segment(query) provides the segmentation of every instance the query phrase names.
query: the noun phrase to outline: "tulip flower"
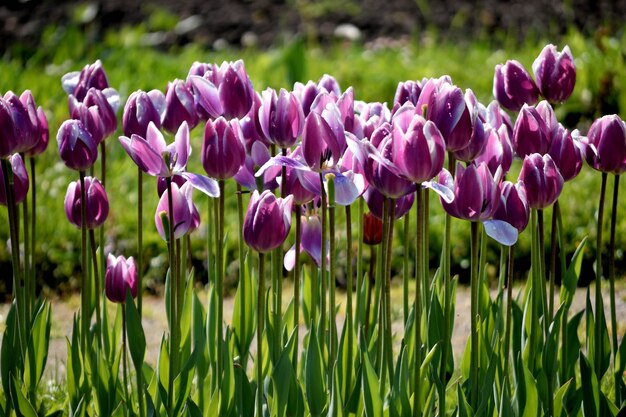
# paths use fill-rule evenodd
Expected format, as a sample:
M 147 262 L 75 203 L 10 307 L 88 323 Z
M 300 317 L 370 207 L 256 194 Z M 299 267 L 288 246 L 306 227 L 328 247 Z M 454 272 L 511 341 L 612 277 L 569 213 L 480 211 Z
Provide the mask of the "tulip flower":
M 455 152 L 461 150 L 469 145 L 469 141 L 478 118 L 478 112 L 472 101 L 473 93 L 469 89 L 464 96 L 461 89 L 448 82 L 441 82 L 432 93 L 427 105 L 427 119 L 433 121 L 439 129 L 446 143 L 446 150 L 450 152 Z M 422 95 L 428 90 L 423 89 Z M 417 107 L 418 111 L 421 107 Z
M 564 181 L 554 161 L 550 155 L 542 155 L 536 153 L 525 156 L 519 176 L 518 181 L 523 182 L 526 189 L 527 198 L 530 208 L 539 209 L 543 209 L 553 204 L 558 198 L 562 190 Z
M 339 97 L 343 93 L 338 82 L 334 77 L 328 74 L 324 74 L 318 81 L 317 84 L 319 88 L 325 89 L 328 93 L 332 93 Z
M 487 124 L 485 131 L 485 135 L 487 139 L 485 147 L 480 155 L 478 155 L 474 161 L 477 164 L 485 162 L 494 176 L 499 167 L 502 171 L 503 175 L 507 173 L 512 165 L 513 155 L 513 149 L 508 134 L 508 130 L 505 125 L 501 125 L 499 129 L 496 129 Z
M 555 45 L 550 44 L 545 46 L 539 55 L 533 63 L 532 68 L 541 94 L 549 101 L 554 103 L 566 101 L 572 93 L 576 82 L 576 70 L 573 57 L 570 50 L 569 46 L 565 46 L 561 52 L 558 52 Z
M 146 137 L 149 123 L 153 122 L 157 128 L 161 127 L 160 115 L 158 107 L 159 101 L 152 97 L 162 95 L 161 91 L 154 90 L 149 93 L 139 90 L 134 92 L 129 96 L 124 109 L 122 121 L 122 129 L 125 136 L 130 137 L 134 134 L 142 137 Z
M 189 181 L 179 188 L 174 181 L 171 185 L 172 197 L 172 203 L 173 217 L 169 211 L 169 199 L 167 191 L 162 194 L 157 206 L 155 214 L 155 223 L 158 233 L 164 241 L 168 241 L 168 231 L 164 228 L 162 216 L 167 216 L 168 220 L 173 222 L 174 235 L 174 239 L 179 239 L 188 233 L 192 227 L 194 222 L 193 215 L 193 202 L 191 198 L 192 187 Z
M 549 151 L 551 144 L 551 133 L 544 119 L 535 107 L 524 105 L 520 111 L 514 127 L 512 142 L 516 154 L 521 158 L 533 153 L 545 154 Z
M 99 144 L 105 139 L 105 130 L 103 121 L 100 115 L 99 108 L 95 106 L 88 107 L 85 103 L 75 101 L 74 103 L 70 105 L 71 111 L 70 115 L 72 119 L 79 120 L 85 128 L 91 135 L 94 141 Z M 70 100 L 74 97 L 70 96 Z
M 285 240 L 289 232 L 291 224 L 291 210 L 293 199 L 292 195 L 285 198 L 276 198 L 268 189 L 261 194 L 255 190 L 251 197 L 244 221 L 243 232 L 245 243 L 259 253 L 267 253 L 279 247 Z
M 464 162 L 471 163 L 477 156 L 481 154 L 486 144 L 487 138 L 488 138 L 485 132 L 483 123 L 479 116 L 480 109 L 482 105 L 478 103 L 476 98 L 472 91 L 468 89 L 465 95 L 466 105 L 469 111 L 472 122 L 471 127 L 472 125 L 471 135 L 468 140 L 468 144 L 463 148 L 452 153 L 456 159 Z
M 577 177 L 582 167 L 582 145 L 578 140 L 574 140 L 572 134 L 566 129 L 562 125 L 558 124 L 557 128 L 553 134 L 552 143 L 549 152 L 565 182 Z
M 319 216 L 315 215 L 309 216 L 301 216 L 301 221 L 302 227 L 301 232 L 300 253 L 304 251 L 307 253 L 319 268 L 321 267 L 322 241 L 322 226 Z M 284 266 L 286 270 L 291 271 L 295 265 L 295 244 L 285 253 L 284 260 Z M 327 241 L 326 248 L 327 252 L 326 254 L 327 260 L 325 264 L 327 269 L 329 264 L 329 246 Z
M 509 116 L 500 106 L 496 100 L 493 100 L 487 107 L 484 121 L 493 127 L 499 130 L 501 126 L 505 126 L 509 138 L 513 135 L 513 125 Z
M 94 177 L 85 177 L 85 194 L 87 202 L 86 207 L 86 223 L 87 229 L 93 229 L 102 225 L 108 216 L 109 210 L 109 205 L 106 192 L 100 181 Z M 82 205 L 81 194 L 81 184 L 78 180 L 70 183 L 66 193 L 64 206 L 66 215 L 69 221 L 77 227 L 81 229 L 81 209 Z
M 57 136 L 58 147 L 60 155 L 66 166 L 77 171 L 84 171 L 91 167 L 95 162 L 97 158 L 97 148 L 98 144 L 80 120 L 66 120 L 60 127 Z
M 14 186 L 14 193 L 15 203 L 18 204 L 24 201 L 29 189 L 29 179 L 22 157 L 18 154 L 14 154 L 9 157 L 9 160 L 13 174 Z M 0 170 L 0 204 L 5 206 L 8 204 L 7 199 L 7 194 L 5 188 L 4 176 L 2 170 Z
M 519 182 L 514 184 L 509 181 L 504 181 L 500 187 L 500 202 L 493 216 L 494 219 L 504 221 L 516 228 L 521 233 L 526 227 L 529 221 L 530 209 L 526 196 L 526 191 L 523 183 Z
M 222 180 L 233 177 L 239 170 L 243 164 L 245 159 L 245 151 L 243 145 L 239 139 L 235 134 L 230 124 L 222 117 L 214 121 L 208 120 L 205 127 L 201 158 L 203 167 L 209 176 Z
M 613 173 L 617 175 L 626 171 L 626 123 L 616 115 L 608 115 L 594 121 L 589 129 L 586 140 L 584 138 L 585 150 L 585 157 L 588 163 L 593 169 L 606 173 Z
M 79 72 L 78 71 L 65 74 L 62 78 L 62 86 L 68 95 L 74 95 L 78 100 L 82 102 L 90 88 L 95 88 L 99 90 L 104 90 L 109 87 L 108 80 L 101 61 L 97 60 L 95 63 L 87 65 Z
M 135 263 L 132 256 L 127 259 L 121 255 L 116 257 L 110 253 L 107 258 L 107 263 L 105 275 L 105 294 L 110 301 L 117 303 L 124 303 L 126 299 L 126 294 L 129 289 L 133 298 L 137 297 L 138 288 L 137 271 Z
M 370 212 L 363 214 L 363 242 L 366 244 L 371 246 L 380 244 L 382 241 L 382 234 L 383 224 L 382 220 Z
M 171 133 L 177 132 L 184 122 L 186 123 L 189 129 L 193 129 L 198 123 L 199 119 L 194 102 L 194 97 L 191 91 L 182 80 L 177 80 L 168 83 L 165 96 L 165 109 L 162 118 L 162 127 L 167 131 Z
M 521 63 L 515 60 L 509 60 L 504 65 L 498 64 L 495 68 L 493 91 L 493 95 L 502 106 L 508 110 L 516 112 L 522 108 L 524 104 L 533 105 L 537 102 L 539 92 L 537 86 Z
M 316 83 L 312 81 L 308 81 L 306 85 L 298 82 L 294 84 L 293 94 L 295 94 L 299 99 L 301 103 L 302 110 L 305 117 L 310 113 L 311 106 L 312 104 L 320 93 L 320 89 Z
M 30 156 L 35 156 L 40 154 L 44 152 L 47 148 L 49 141 L 49 130 L 47 118 L 45 113 L 41 107 L 37 107 L 37 111 L 38 125 L 39 129 L 38 140 L 35 146 L 27 151 L 26 154 Z
M 98 112 L 103 124 L 104 134 L 105 139 L 117 130 L 117 119 L 116 112 L 119 106 L 119 95 L 117 94 L 110 96 L 106 96 L 104 92 L 94 88 L 90 88 L 83 102 L 88 107 L 97 106 Z
M 166 145 L 164 138 L 154 123 L 150 122 L 147 129 L 146 138 L 134 134 L 129 138 L 123 135 L 119 139 L 121 144 L 129 155 L 141 170 L 153 176 L 164 177 L 180 176 L 186 179 L 195 188 L 214 198 L 220 194 L 215 180 L 197 174 L 186 172 L 186 166 L 191 150 L 189 142 L 189 131 L 187 123 L 183 121 L 175 136 L 174 143 Z
M 0 132 L 2 157 L 8 157 L 10 154 L 26 152 L 35 146 L 39 139 L 39 131 L 37 114 L 34 106 L 34 102 L 29 99 L 25 99 L 26 106 L 14 92 L 8 91 L 1 100 L 0 117 L 0 121 L 3 125 Z M 30 95 L 30 92 L 26 91 L 25 94 Z
M 282 178 L 279 179 L 283 188 L 285 195 L 292 195 L 294 198 L 294 204 L 299 205 L 303 205 L 308 203 L 313 200 L 316 194 L 305 187 L 304 186 L 298 175 L 298 171 L 295 169 L 287 167 L 286 171 L 286 175 L 284 179 L 284 184 Z M 287 156 L 294 158 L 299 158 L 301 155 L 301 148 L 298 147 Z
M 262 103 L 258 110 L 258 117 L 263 133 L 268 140 L 281 148 L 288 148 L 292 146 L 302 133 L 304 122 L 304 114 L 300 103 L 296 95 L 285 90 L 281 89 L 277 97 L 275 90 L 267 89 L 262 93 Z
M 417 81 L 413 81 L 409 81 L 399 82 L 394 96 L 394 105 L 402 105 L 407 102 L 409 102 L 416 105 L 422 90 L 420 83 Z
M 363 197 L 372 215 L 379 219 L 382 221 L 383 213 L 383 202 L 386 197 L 374 187 L 370 187 L 363 193 Z M 395 207 L 394 216 L 396 220 L 401 218 L 409 212 L 414 203 L 415 193 L 410 193 L 395 199 Z

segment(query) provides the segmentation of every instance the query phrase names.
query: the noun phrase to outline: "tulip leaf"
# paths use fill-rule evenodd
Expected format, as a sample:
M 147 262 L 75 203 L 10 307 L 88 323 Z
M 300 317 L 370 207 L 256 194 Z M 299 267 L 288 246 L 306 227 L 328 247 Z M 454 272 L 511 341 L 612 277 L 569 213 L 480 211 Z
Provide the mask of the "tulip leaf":
M 579 354 L 579 360 L 581 376 L 583 403 L 583 412 L 585 416 L 595 416 L 600 415 L 600 400 L 598 396 L 598 392 L 597 379 L 594 371 L 582 351 Z
M 146 345 L 146 341 L 141 319 L 131 294 L 128 289 L 126 296 L 126 302 L 125 306 L 126 310 L 126 321 L 129 349 L 133 363 L 138 371 L 142 369 L 145 356 Z
M 574 296 L 581 270 L 584 250 L 588 239 L 585 236 L 578 246 L 565 273 L 560 292 L 560 299 L 561 303 L 565 303 L 568 307 L 571 306 Z
M 26 397 L 23 392 L 23 385 L 21 381 L 14 377 L 12 377 L 11 389 L 10 394 L 12 398 L 13 405 L 16 407 L 17 415 L 25 417 L 37 417 L 37 413 L 33 406 Z
M 324 363 L 320 346 L 318 341 L 316 328 L 313 325 L 309 333 L 309 342 L 306 350 L 305 373 L 305 382 L 306 396 L 312 416 L 322 416 L 327 403 L 327 393 L 325 381 L 326 377 L 324 369 Z
M 378 377 L 369 359 L 369 355 L 364 351 L 363 356 L 362 390 L 362 397 L 365 411 L 364 415 L 367 417 L 383 417 L 383 406 L 382 399 L 380 398 Z
M 253 338 L 256 325 L 255 317 L 256 307 L 255 286 L 252 276 L 249 271 L 247 259 L 239 264 L 243 268 L 242 279 L 238 286 L 233 308 L 232 325 L 235 336 L 237 351 L 241 357 L 247 357 L 250 346 Z
M 571 384 L 572 380 L 571 378 L 561 386 L 557 390 L 554 395 L 554 399 L 553 408 L 555 417 L 560 417 L 563 409 L 563 400 Z
M 517 241 L 518 237 L 518 233 L 517 229 L 505 221 L 491 219 L 493 220 L 484 220 L 483 223 L 486 232 L 488 236 L 495 240 L 499 243 L 506 246 L 513 246 Z
M 17 324 L 16 317 L 16 304 L 13 302 L 7 316 L 5 324 L 5 328 L 2 340 L 2 344 L 0 350 L 0 376 L 2 383 L 2 388 L 5 393 L 9 392 L 10 379 L 9 375 L 13 372 L 15 365 L 18 361 L 16 356 L 18 352 L 16 345 Z
M 526 395 L 525 399 L 523 412 L 522 417 L 534 417 L 538 415 L 540 411 L 539 406 L 539 399 L 536 382 L 533 376 L 529 370 L 525 363 L 522 362 L 521 365 L 523 373 L 524 382 L 523 382 Z

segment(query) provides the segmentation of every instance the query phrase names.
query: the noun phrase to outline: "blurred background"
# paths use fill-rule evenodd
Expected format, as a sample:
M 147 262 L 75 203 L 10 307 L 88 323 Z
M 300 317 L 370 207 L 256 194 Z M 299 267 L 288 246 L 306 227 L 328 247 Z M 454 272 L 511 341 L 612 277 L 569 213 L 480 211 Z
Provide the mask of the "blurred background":
M 485 105 L 491 101 L 494 66 L 516 58 L 528 69 L 545 44 L 570 45 L 577 67 L 577 85 L 570 100 L 556 109 L 560 121 L 585 133 L 590 123 L 599 115 L 616 113 L 626 118 L 626 1 L 552 1 L 376 0 L 219 0 L 152 0 L 115 0 L 82 2 L 59 0 L 4 0 L 0 5 L 0 92 L 31 90 L 37 103 L 45 108 L 50 124 L 50 146 L 38 161 L 38 231 L 40 242 L 35 254 L 39 287 L 46 293 L 68 294 L 78 286 L 80 233 L 64 219 L 63 196 L 74 174 L 59 161 L 55 138 L 59 125 L 68 117 L 67 97 L 60 84 L 61 75 L 101 59 L 112 87 L 120 92 L 123 104 L 133 90 L 165 89 L 169 80 L 185 78 L 191 63 L 243 59 L 257 92 L 269 87 L 290 89 L 296 81 L 318 80 L 325 72 L 336 77 L 344 89 L 353 85 L 356 100 L 391 102 L 398 82 L 448 74 L 460 88 L 471 88 Z M 136 192 L 136 168 L 118 144 L 117 134 L 108 140 L 108 184 L 111 213 L 105 227 L 106 251 L 134 256 L 136 224 Z M 564 216 L 566 251 L 570 255 L 585 235 L 594 238 L 599 174 L 586 167 L 578 178 L 567 185 L 560 200 Z M 159 293 L 167 264 L 165 247 L 151 222 L 157 198 L 153 179 L 146 179 L 144 240 L 148 289 Z M 11 275 L 6 210 L 0 207 L 0 298 L 11 296 Z M 453 258 L 462 282 L 469 272 L 469 225 L 457 221 L 453 243 Z M 206 282 L 206 229 L 202 228 L 191 237 L 197 280 Z M 437 267 L 444 215 L 432 196 L 431 266 Z M 198 158 L 203 129 L 192 131 L 192 146 L 197 148 L 188 170 L 203 172 Z M 236 220 L 228 223 L 228 260 L 236 259 Z M 522 235 L 516 262 L 529 261 L 530 238 Z M 617 270 L 626 271 L 622 248 L 626 247 L 626 234 L 618 234 Z M 589 244 L 581 286 L 589 282 L 594 253 Z M 238 262 L 232 261 L 227 270 L 230 283 L 236 282 Z M 400 271 L 404 248 L 398 243 L 395 268 Z M 202 214 L 206 212 L 206 199 L 195 195 Z M 498 249 L 494 246 L 489 261 L 498 263 Z M 346 262 L 340 252 L 339 281 Z M 514 180 L 520 167 L 517 162 L 509 176 Z M 620 230 L 626 230 L 626 220 L 620 220 Z M 233 183 L 226 190 L 234 194 Z M 403 238 L 398 226 L 397 239 Z

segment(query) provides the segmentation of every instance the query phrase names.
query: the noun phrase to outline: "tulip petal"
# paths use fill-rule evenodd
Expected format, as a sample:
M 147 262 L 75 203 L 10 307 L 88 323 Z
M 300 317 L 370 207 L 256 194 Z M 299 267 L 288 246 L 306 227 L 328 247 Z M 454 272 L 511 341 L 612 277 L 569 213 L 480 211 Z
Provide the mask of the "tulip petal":
M 517 241 L 518 237 L 518 233 L 517 229 L 508 223 L 504 221 L 500 220 L 486 220 L 482 222 L 488 235 L 499 243 L 506 246 L 513 246 Z
M 214 198 L 219 197 L 220 193 L 218 184 L 215 180 L 205 176 L 197 174 L 186 172 L 179 172 L 175 174 L 184 178 L 196 189 L 204 193 L 209 196 Z
M 454 194 L 453 190 L 446 186 L 435 181 L 426 181 L 421 184 L 422 188 L 432 189 L 436 193 L 448 204 L 451 204 L 454 200 Z
M 223 108 L 219 96 L 218 88 L 213 83 L 202 77 L 193 75 L 188 78 L 192 86 L 194 93 L 194 98 L 197 104 L 205 110 L 211 117 L 216 118 L 223 114 Z

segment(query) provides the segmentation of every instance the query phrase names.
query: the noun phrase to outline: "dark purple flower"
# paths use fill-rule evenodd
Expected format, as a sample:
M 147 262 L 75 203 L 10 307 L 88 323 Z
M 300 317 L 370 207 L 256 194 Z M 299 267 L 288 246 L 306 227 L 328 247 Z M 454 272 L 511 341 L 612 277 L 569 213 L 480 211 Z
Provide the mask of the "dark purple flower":
M 537 86 L 521 63 L 515 60 L 509 60 L 503 65 L 499 64 L 495 66 L 495 71 L 493 89 L 493 95 L 502 106 L 508 110 L 515 112 L 520 110 L 524 104 L 533 105 L 537 102 L 539 92 Z
M 109 205 L 106 191 L 98 179 L 94 177 L 85 177 L 85 197 L 87 201 L 86 208 L 86 225 L 88 229 L 93 229 L 102 225 L 108 216 L 109 210 Z M 69 184 L 66 195 L 64 206 L 66 215 L 69 221 L 77 227 L 81 229 L 81 212 L 82 208 L 81 189 L 81 184 L 78 180 Z
M 608 115 L 594 121 L 589 130 L 585 142 L 585 157 L 589 165 L 594 169 L 602 172 L 620 174 L 626 171 L 626 123 L 616 115 Z
M 78 100 L 82 102 L 90 88 L 95 88 L 99 90 L 103 90 L 109 87 L 107 77 L 100 60 L 97 60 L 95 63 L 86 65 L 81 71 L 72 72 L 65 74 L 62 78 L 62 86 L 68 95 L 74 95 Z
M 304 216 L 301 216 L 301 238 L 300 253 L 304 251 L 312 258 L 318 268 L 321 267 L 322 253 L 321 249 L 322 237 L 322 227 L 320 219 L 318 215 Z M 285 254 L 283 263 L 286 270 L 291 271 L 295 265 L 295 245 L 293 245 Z M 329 257 L 330 249 L 327 241 L 326 249 L 326 267 L 328 271 L 330 262 Z
M 72 119 L 79 120 L 85 128 L 91 135 L 95 142 L 98 144 L 104 140 L 105 134 L 103 122 L 101 118 L 99 110 L 97 106 L 93 106 L 89 107 L 85 104 L 74 100 L 72 104 L 70 105 L 71 111 L 70 115 Z M 72 101 L 74 98 L 70 96 L 69 100 Z
M 37 113 L 39 133 L 39 138 L 35 146 L 25 153 L 32 157 L 40 154 L 44 152 L 47 148 L 49 141 L 49 130 L 48 121 L 45 113 L 41 107 L 37 107 Z
M 332 75 L 324 74 L 317 82 L 318 87 L 325 89 L 328 93 L 332 93 L 337 97 L 341 95 L 342 91 L 338 82 Z
M 493 216 L 494 219 L 504 221 L 516 228 L 521 233 L 527 226 L 529 219 L 530 210 L 526 196 L 526 192 L 523 183 L 519 182 L 514 184 L 509 181 L 503 181 L 500 187 L 500 202 Z
M 14 183 L 14 195 L 15 203 L 18 204 L 24 201 L 29 189 L 29 178 L 24 163 L 20 154 L 14 154 L 8 157 L 13 175 Z M 7 194 L 5 189 L 4 176 L 2 170 L 0 170 L 0 204 L 7 206 Z
M 5 127 L 7 134 L 8 142 L 7 147 L 13 149 L 13 153 L 19 153 L 26 152 L 35 146 L 39 139 L 39 131 L 37 115 L 34 105 L 34 101 L 26 101 L 26 106 L 14 92 L 9 91 L 4 96 L 4 100 L 7 106 L 12 122 L 12 130 L 10 126 Z
M 225 179 L 233 177 L 239 170 L 243 164 L 245 159 L 245 151 L 243 145 L 239 139 L 235 134 L 231 126 L 222 116 L 214 121 L 208 120 L 205 127 L 203 144 L 201 154 L 202 165 L 209 176 L 219 179 Z
M 542 95 L 549 101 L 555 103 L 562 102 L 568 99 L 572 93 L 576 82 L 576 70 L 573 57 L 569 47 L 565 46 L 561 52 L 558 52 L 555 45 L 550 44 L 545 46 L 539 56 L 537 57 L 532 66 L 539 89 Z
M 246 244 L 259 253 L 267 253 L 279 247 L 285 240 L 289 232 L 291 224 L 291 210 L 293 199 L 292 195 L 285 198 L 277 198 L 268 190 L 260 194 L 255 190 L 251 197 L 244 222 L 243 233 Z
M 562 125 L 558 124 L 557 128 L 553 134 L 552 143 L 549 153 L 563 177 L 564 181 L 568 181 L 576 177 L 579 173 L 582 167 L 583 156 L 582 155 L 582 145 L 578 141 L 573 139 L 572 134 L 566 129 Z
M 176 80 L 168 84 L 165 96 L 165 111 L 162 120 L 162 127 L 167 131 L 171 133 L 176 133 L 184 121 L 188 124 L 189 129 L 193 129 L 199 122 L 199 117 L 197 113 L 192 92 L 182 80 Z
M 294 83 L 294 89 L 293 94 L 295 94 L 300 100 L 304 116 L 306 117 L 310 112 L 311 106 L 320 92 L 320 90 L 316 83 L 312 81 L 308 81 L 306 85 L 298 82 Z
M 278 96 L 274 89 L 266 89 L 262 95 L 262 103 L 258 110 L 258 117 L 263 133 L 268 140 L 281 148 L 289 148 L 294 144 L 301 134 L 304 126 L 304 114 L 300 103 L 296 95 L 281 89 Z
M 370 186 L 363 194 L 364 199 L 372 215 L 380 219 L 383 217 L 383 204 L 385 196 L 374 188 Z M 414 202 L 414 193 L 410 193 L 396 199 L 395 200 L 395 208 L 394 215 L 395 219 L 399 219 L 409 212 Z
M 470 164 L 484 149 L 488 137 L 485 132 L 483 123 L 479 116 L 479 111 L 482 105 L 478 103 L 474 94 L 471 90 L 467 89 L 465 96 L 465 99 L 472 123 L 471 124 L 471 135 L 468 140 L 468 144 L 463 148 L 452 153 L 456 159 Z
M 469 141 L 478 118 L 478 110 L 472 107 L 471 98 L 473 95 L 469 89 L 464 96 L 461 89 L 447 82 L 442 82 L 436 89 L 431 96 L 427 106 L 427 119 L 433 121 L 439 129 L 446 143 L 446 151 L 453 152 L 459 151 L 469 145 Z M 423 95 L 426 90 L 422 90 Z
M 122 123 L 123 132 L 125 136 L 130 137 L 134 134 L 146 138 L 148 126 L 151 121 L 159 130 L 161 126 L 160 116 L 159 112 L 155 104 L 149 95 L 145 91 L 137 90 L 130 95 L 124 108 Z
M 66 166 L 77 171 L 84 171 L 91 167 L 95 162 L 97 158 L 97 148 L 98 144 L 80 121 L 71 119 L 73 120 L 67 120 L 61 125 L 57 134 L 57 142 L 60 155 Z
M 513 149 L 508 134 L 508 130 L 505 125 L 501 125 L 499 129 L 496 129 L 487 124 L 485 134 L 487 138 L 485 147 L 480 155 L 478 155 L 474 161 L 477 165 L 483 162 L 487 164 L 490 170 L 494 176 L 499 166 L 502 171 L 503 175 L 509 172 L 513 159 Z
M 535 107 L 524 105 L 520 111 L 514 127 L 512 142 L 516 154 L 521 158 L 533 153 L 545 154 L 549 151 L 551 144 L 551 134 L 545 121 L 542 116 Z
M 422 90 L 421 85 L 418 81 L 408 80 L 410 81 L 399 82 L 394 96 L 394 105 L 402 105 L 407 102 L 409 102 L 416 105 Z
M 523 163 L 518 179 L 525 186 L 528 203 L 531 208 L 538 209 L 543 209 L 553 204 L 558 198 L 562 190 L 564 181 L 558 169 L 551 156 L 547 154 L 542 156 L 536 152 L 525 157 Z
M 174 239 L 178 239 L 184 236 L 189 232 L 193 225 L 193 202 L 191 198 L 192 189 L 190 183 L 185 183 L 180 189 L 177 184 L 172 182 L 171 186 L 172 198 L 172 204 L 173 216 L 170 215 L 169 204 L 169 196 L 167 191 L 162 194 L 156 209 L 155 216 L 155 224 L 158 232 L 163 240 L 168 241 L 168 232 L 164 226 L 163 221 L 163 216 L 167 217 L 168 221 L 173 221 Z
M 494 100 L 486 107 L 486 114 L 485 121 L 490 125 L 496 129 L 499 130 L 501 126 L 505 126 L 507 131 L 508 137 L 512 137 L 513 131 L 513 125 L 509 116 L 500 106 L 496 100 Z
M 99 115 L 103 125 L 103 137 L 106 138 L 115 132 L 117 128 L 117 118 L 116 114 L 117 106 L 110 103 L 110 98 L 105 95 L 104 92 L 94 88 L 90 88 L 85 97 L 84 102 L 87 107 L 91 107 L 96 106 Z
M 311 169 L 318 171 L 322 169 L 323 165 L 327 163 L 331 165 L 335 165 L 343 153 L 342 147 L 335 133 L 327 121 L 319 114 L 315 112 L 311 112 L 305 120 L 302 137 L 302 153 L 304 159 Z
M 105 276 L 105 292 L 107 297 L 111 302 L 120 303 L 125 302 L 127 290 L 130 290 L 131 295 L 134 299 L 137 296 L 138 288 L 136 265 L 132 256 L 127 259 L 123 256 L 116 257 L 109 253 L 107 261 Z

